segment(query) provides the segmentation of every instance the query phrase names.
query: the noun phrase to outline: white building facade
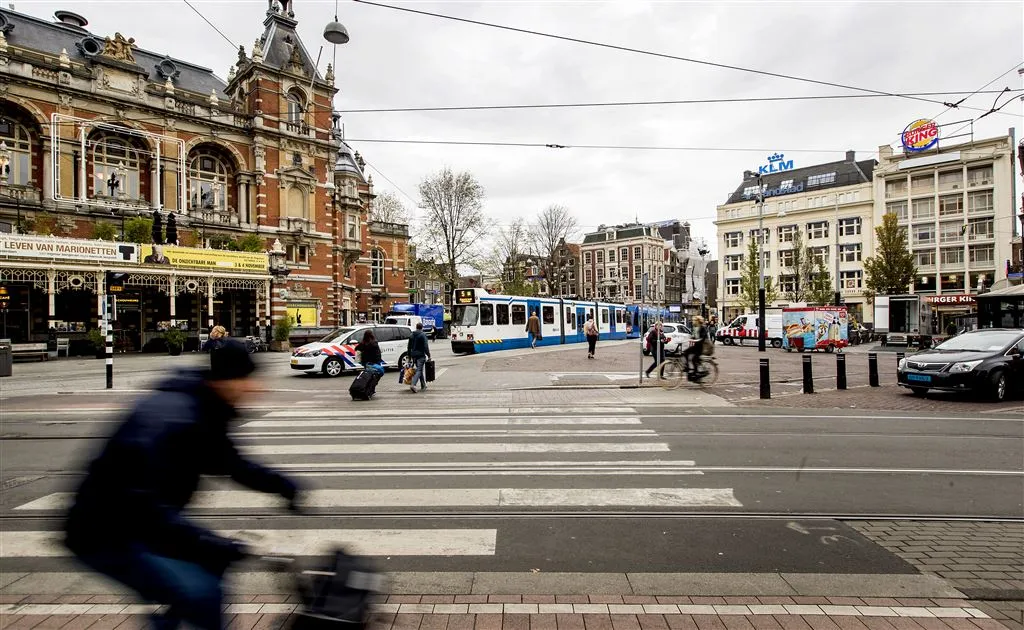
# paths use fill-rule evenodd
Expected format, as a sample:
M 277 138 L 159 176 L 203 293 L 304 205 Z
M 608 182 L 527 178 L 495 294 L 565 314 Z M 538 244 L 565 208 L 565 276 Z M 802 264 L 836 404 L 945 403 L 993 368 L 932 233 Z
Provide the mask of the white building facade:
M 907 227 L 909 244 L 917 265 L 917 274 L 908 292 L 924 295 L 935 308 L 932 333 L 942 333 L 951 317 L 973 311 L 977 293 L 998 283 L 1005 284 L 1017 217 L 1014 183 L 1014 132 L 1011 128 L 1009 135 L 944 146 L 940 141 L 936 149 L 912 154 L 894 150 L 888 145 L 879 146 L 879 163 L 875 173 L 874 193 L 875 201 L 874 214 L 876 223 L 886 213 L 895 213 L 901 225 Z
M 799 230 L 804 244 L 814 257 L 822 259 L 832 278 L 833 287 L 838 286 L 843 302 L 858 321 L 871 323 L 871 314 L 864 292 L 863 260 L 873 254 L 874 206 L 872 174 L 876 164 L 874 160 L 857 161 L 854 151 L 848 151 L 844 160 L 794 169 L 781 155 L 772 156 L 762 171 L 760 186 L 766 196 L 760 213 L 756 202 L 759 188 L 757 174 L 747 171 L 741 184 L 717 210 L 717 227 L 719 260 L 718 309 L 723 324 L 745 311 L 740 303 L 742 272 L 750 240 L 758 238 L 758 223 L 763 225 L 761 246 L 764 260 L 764 276 L 772 278 L 779 297 L 768 306 L 788 306 L 797 288 L 809 280 L 799 276 L 793 253 L 794 234 Z

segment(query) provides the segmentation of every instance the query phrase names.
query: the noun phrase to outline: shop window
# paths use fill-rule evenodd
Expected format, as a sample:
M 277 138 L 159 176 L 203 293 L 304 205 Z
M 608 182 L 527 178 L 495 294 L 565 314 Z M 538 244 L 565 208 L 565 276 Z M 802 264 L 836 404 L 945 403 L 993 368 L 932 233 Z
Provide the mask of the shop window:
M 189 204 L 191 209 L 211 210 L 226 213 L 228 208 L 227 204 L 230 170 L 224 160 L 212 152 L 200 151 L 193 154 L 189 162 Z
M 943 292 L 959 292 L 964 290 L 964 284 L 965 276 L 962 274 L 943 274 L 941 277 L 941 288 Z
M 372 286 L 382 286 L 384 283 L 384 277 L 385 255 L 380 249 L 374 249 L 371 252 L 370 277 Z
M 92 184 L 94 196 L 119 198 L 123 195 L 126 199 L 135 200 L 140 199 L 140 156 L 138 151 L 125 140 L 113 135 L 103 135 L 92 141 L 93 163 L 93 173 Z
M 31 136 L 27 128 L 8 118 L 0 117 L 0 141 L 5 143 L 10 154 L 10 163 L 8 164 L 6 184 L 20 186 L 27 186 L 29 182 L 33 180 L 31 170 Z

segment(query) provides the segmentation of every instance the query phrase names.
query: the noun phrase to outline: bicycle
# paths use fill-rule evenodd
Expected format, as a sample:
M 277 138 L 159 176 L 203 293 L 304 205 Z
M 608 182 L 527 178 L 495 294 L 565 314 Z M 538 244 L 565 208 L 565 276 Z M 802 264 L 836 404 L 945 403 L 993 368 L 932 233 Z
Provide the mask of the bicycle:
M 672 357 L 661 363 L 658 368 L 658 376 L 662 387 L 668 390 L 674 390 L 679 388 L 687 377 L 692 382 L 701 387 L 706 387 L 715 384 L 719 377 L 719 368 L 714 357 L 710 355 L 699 355 L 695 376 L 691 378 L 687 375 L 685 356 Z
M 268 348 L 264 340 L 255 336 L 247 336 L 245 342 L 246 347 L 249 353 L 253 353 L 261 351 L 268 352 Z

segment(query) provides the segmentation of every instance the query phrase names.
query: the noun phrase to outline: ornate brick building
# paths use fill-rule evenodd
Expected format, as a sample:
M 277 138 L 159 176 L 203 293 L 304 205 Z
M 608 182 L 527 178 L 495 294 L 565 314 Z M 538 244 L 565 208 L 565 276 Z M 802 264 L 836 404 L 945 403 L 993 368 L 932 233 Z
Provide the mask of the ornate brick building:
M 303 326 L 332 326 L 386 309 L 393 294 L 404 294 L 407 227 L 374 228 L 367 219 L 374 188 L 361 159 L 342 141 L 338 116 L 332 112 L 332 99 L 337 90 L 331 65 L 321 74 L 296 32 L 297 22 L 291 0 L 269 6 L 262 29 L 248 53 L 241 46 L 224 82 L 209 69 L 148 49 L 118 33 L 109 38 L 89 32 L 86 18 L 61 10 L 52 21 L 4 9 L 0 11 L 0 134 L 7 166 L 0 182 L 0 232 L 47 234 L 70 238 L 107 238 L 111 226 L 125 238 L 123 226 L 138 217 L 176 223 L 178 237 L 163 248 L 171 265 L 133 271 L 128 284 L 136 288 L 141 309 L 152 311 L 138 323 L 144 329 L 157 320 L 194 320 L 194 331 L 213 320 L 222 321 L 237 334 L 249 333 L 272 316 L 301 315 Z M 288 276 L 272 282 L 266 265 L 243 278 L 226 274 L 215 256 L 189 254 L 186 248 L 224 248 L 255 234 L 268 251 L 278 240 L 286 253 Z M 14 262 L 0 262 L 0 283 L 15 284 L 28 277 L 38 291 L 49 273 L 49 294 L 63 290 L 51 278 L 58 272 L 76 273 L 56 259 L 47 266 L 16 271 Z M 103 294 L 101 267 L 89 268 L 87 288 Z M 370 282 L 382 264 L 387 270 L 384 291 L 374 289 Z M 193 313 L 190 304 L 205 299 L 208 306 Z M 51 303 L 49 319 L 62 317 Z

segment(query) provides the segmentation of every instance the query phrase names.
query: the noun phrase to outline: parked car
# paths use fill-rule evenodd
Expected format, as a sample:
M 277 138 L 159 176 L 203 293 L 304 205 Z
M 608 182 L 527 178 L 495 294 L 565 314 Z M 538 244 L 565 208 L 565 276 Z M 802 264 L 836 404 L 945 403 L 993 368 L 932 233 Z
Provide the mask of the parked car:
M 395 368 L 404 364 L 408 342 L 412 332 L 409 327 L 396 325 L 357 325 L 357 326 L 338 328 L 316 342 L 307 344 L 295 349 L 291 356 L 290 365 L 293 370 L 315 374 L 320 373 L 333 377 L 339 376 L 346 371 L 361 371 L 362 367 L 356 360 L 355 346 L 360 342 L 367 330 L 373 330 L 381 350 L 382 358 L 386 367 Z
M 990 396 L 993 400 L 1003 401 L 1013 393 L 1019 394 L 1024 391 L 1024 329 L 981 329 L 962 333 L 947 340 L 931 349 L 917 353 L 900 361 L 898 367 L 898 385 L 908 388 L 916 395 L 923 396 L 930 390 L 977 392 Z
M 689 346 L 689 342 L 692 336 L 690 329 L 685 325 L 677 323 L 665 323 L 663 326 L 663 334 L 670 340 L 666 345 L 666 355 L 672 355 L 679 354 Z M 647 336 L 654 327 L 650 327 L 641 339 L 644 355 L 650 355 L 652 350 L 648 347 Z

